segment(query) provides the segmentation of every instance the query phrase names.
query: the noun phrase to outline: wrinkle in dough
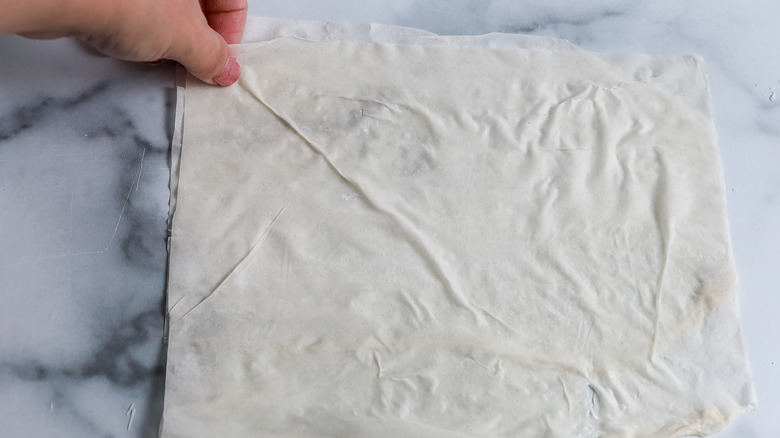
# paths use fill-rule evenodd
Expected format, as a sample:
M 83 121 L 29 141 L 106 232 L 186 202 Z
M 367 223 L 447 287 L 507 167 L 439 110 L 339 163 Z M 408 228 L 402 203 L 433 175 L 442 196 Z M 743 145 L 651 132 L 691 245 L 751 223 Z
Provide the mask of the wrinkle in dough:
M 279 211 L 270 223 L 252 245 L 247 253 L 227 274 L 214 288 L 214 289 L 192 307 L 180 316 L 173 320 L 177 322 L 186 317 L 194 310 L 205 302 L 220 290 L 228 279 L 239 271 L 243 267 L 256 251 L 262 248 L 266 236 L 276 223 L 289 204 L 289 202 Z M 172 314 L 175 307 L 181 301 L 177 301 L 171 308 L 168 313 Z

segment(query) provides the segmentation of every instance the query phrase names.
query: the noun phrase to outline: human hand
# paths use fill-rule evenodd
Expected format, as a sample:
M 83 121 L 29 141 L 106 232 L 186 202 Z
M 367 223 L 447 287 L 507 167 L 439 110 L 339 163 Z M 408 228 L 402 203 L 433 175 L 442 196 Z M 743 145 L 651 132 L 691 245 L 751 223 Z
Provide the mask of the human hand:
M 243 34 L 247 13 L 247 0 L 131 0 L 0 0 L 0 8 L 6 12 L 0 19 L 0 33 L 14 33 L 33 38 L 56 38 L 64 36 L 74 36 L 110 56 L 131 61 L 152 61 L 167 59 L 178 61 L 192 74 L 207 83 L 226 86 L 235 82 L 240 74 L 240 67 L 230 52 L 228 44 L 239 43 Z

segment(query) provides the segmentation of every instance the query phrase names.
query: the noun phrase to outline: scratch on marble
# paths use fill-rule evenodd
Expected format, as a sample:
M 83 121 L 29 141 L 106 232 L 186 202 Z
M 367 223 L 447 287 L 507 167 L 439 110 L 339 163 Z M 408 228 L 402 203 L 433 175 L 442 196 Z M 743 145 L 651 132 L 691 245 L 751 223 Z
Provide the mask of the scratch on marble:
M 127 430 L 128 431 L 131 429 L 136 410 L 133 402 L 128 409 L 125 415 L 130 417 L 129 418 L 126 431 Z
M 16 262 L 0 266 L 0 269 L 5 269 L 19 266 L 27 264 L 32 263 L 63 258 L 68 257 L 86 255 L 93 255 L 102 254 L 106 251 L 88 251 L 86 252 L 80 252 L 60 254 L 49 256 L 42 257 L 26 260 Z
M 136 191 L 138 190 L 142 173 L 143 167 L 144 157 L 145 159 L 146 148 L 144 148 L 142 153 L 140 165 L 138 175 L 136 181 Z
M 80 252 L 70 252 L 72 239 L 73 217 L 73 209 L 74 197 L 72 192 L 70 195 L 70 199 L 68 223 L 68 247 L 65 253 L 19 261 L 4 265 L 0 265 L 0 269 L 5 269 L 32 263 L 63 258 L 68 258 L 74 256 L 103 254 L 107 252 L 115 238 L 117 234 L 128 205 L 130 197 L 134 191 L 133 186 L 137 192 L 140 182 L 146 150 L 146 146 L 142 152 L 138 172 L 135 183 L 129 189 L 124 202 L 110 239 L 105 248 L 101 250 Z M 70 266 L 68 274 L 70 275 Z
M 107 252 L 117 233 L 126 209 L 127 205 L 128 205 L 130 196 L 133 190 L 132 184 L 129 190 L 124 203 L 112 235 L 108 243 L 105 248 L 102 252 Z
M 131 195 L 133 191 L 133 185 L 131 185 L 126 197 L 121 211 L 113 232 L 111 237 L 106 247 L 102 252 L 107 252 L 112 243 L 115 238 L 128 204 Z M 144 156 L 145 158 L 146 147 L 143 150 L 139 167 L 136 185 L 136 191 L 140 183 L 140 179 L 143 166 Z

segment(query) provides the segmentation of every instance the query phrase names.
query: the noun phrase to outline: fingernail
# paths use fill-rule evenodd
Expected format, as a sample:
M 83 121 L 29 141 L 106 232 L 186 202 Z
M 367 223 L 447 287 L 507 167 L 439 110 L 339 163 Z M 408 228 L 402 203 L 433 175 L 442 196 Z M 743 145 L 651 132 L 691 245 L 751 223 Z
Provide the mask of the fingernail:
M 213 79 L 215 83 L 221 86 L 225 87 L 230 85 L 236 82 L 239 78 L 241 69 L 235 57 L 230 56 L 221 72 Z

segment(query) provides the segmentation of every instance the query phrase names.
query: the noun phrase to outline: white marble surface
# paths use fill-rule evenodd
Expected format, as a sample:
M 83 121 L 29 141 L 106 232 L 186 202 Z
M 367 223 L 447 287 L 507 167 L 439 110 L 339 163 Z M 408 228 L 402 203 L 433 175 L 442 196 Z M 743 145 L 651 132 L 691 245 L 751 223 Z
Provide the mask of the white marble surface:
M 162 337 L 169 144 L 173 104 L 173 68 L 128 64 L 101 57 L 71 41 L 35 42 L 12 36 L 0 37 L 0 437 L 154 437 L 161 412 L 164 358 Z M 740 302 L 744 328 L 759 401 L 759 409 L 742 415 L 716 438 L 780 437 L 780 264 L 780 98 L 770 99 L 780 91 L 780 25 L 780 3 L 773 1 L 593 1 L 427 0 L 365 1 L 337 0 L 250 0 L 250 14 L 286 18 L 331 21 L 366 21 L 417 27 L 445 34 L 476 34 L 494 31 L 521 32 L 566 38 L 588 50 L 661 54 L 699 54 L 705 57 L 726 181 L 730 224 L 741 288 Z

